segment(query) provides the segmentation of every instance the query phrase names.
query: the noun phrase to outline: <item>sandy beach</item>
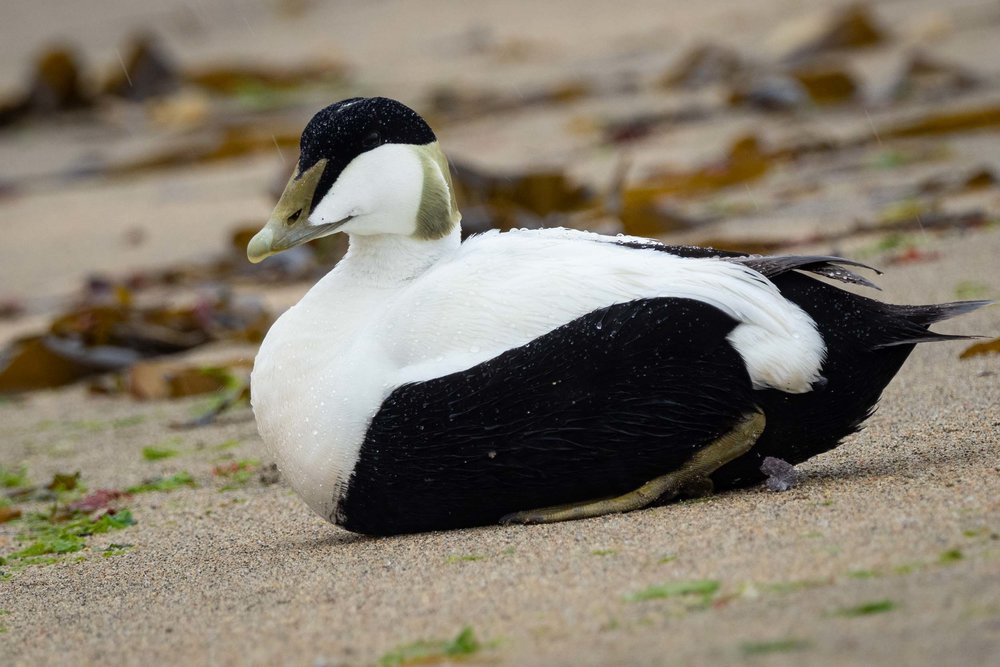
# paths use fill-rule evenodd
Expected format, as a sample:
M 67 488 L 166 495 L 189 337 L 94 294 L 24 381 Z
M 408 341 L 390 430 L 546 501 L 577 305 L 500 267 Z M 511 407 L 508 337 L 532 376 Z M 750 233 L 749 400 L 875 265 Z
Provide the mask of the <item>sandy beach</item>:
M 181 277 L 134 293 L 139 303 L 183 303 L 221 289 L 279 312 L 301 297 L 313 280 L 203 270 L 214 262 L 243 262 L 230 240 L 236 230 L 262 225 L 294 161 L 295 147 L 280 143 L 324 104 L 355 94 L 393 96 L 427 114 L 452 160 L 514 182 L 524 173 L 555 172 L 602 202 L 580 210 L 518 211 L 513 221 L 619 232 L 628 197 L 605 196 L 625 166 L 626 183 L 672 189 L 638 220 L 674 243 L 754 244 L 785 253 L 843 254 L 884 269 L 873 297 L 896 303 L 934 303 L 968 298 L 1000 300 L 1000 4 L 967 1 L 864 3 L 886 35 L 875 45 L 824 52 L 824 66 L 849 73 L 859 87 L 845 100 L 768 110 L 787 90 L 734 80 L 716 72 L 706 86 L 667 87 L 662 80 L 699 44 L 723 45 L 770 74 L 796 70 L 788 53 L 817 43 L 807 23 L 827 20 L 827 3 L 772 0 L 739 10 L 726 2 L 521 3 L 517 2 L 162 2 L 154 10 L 115 0 L 45 4 L 17 1 L 4 10 L 0 89 L 10 99 L 26 86 L 35 57 L 56 40 L 73 45 L 94 82 L 116 69 L 130 34 L 154 30 L 179 71 L 234 62 L 291 68 L 316 60 L 342 63 L 346 75 L 334 83 L 223 98 L 184 88 L 166 101 L 103 101 L 78 114 L 25 118 L 0 130 L 0 306 L 0 345 L 41 330 L 80 299 L 95 275 L 114 282 L 174 269 Z M 249 406 L 241 402 L 204 427 L 173 428 L 206 409 L 206 395 L 141 402 L 126 392 L 94 393 L 93 380 L 0 397 L 0 462 L 5 506 L 22 514 L 0 525 L 0 665 L 168 664 L 337 666 L 384 664 L 595 665 L 986 665 L 1000 656 L 1000 354 L 959 357 L 975 340 L 920 345 L 888 388 L 865 430 L 799 467 L 801 481 L 783 494 L 758 487 L 621 515 L 553 525 L 485 528 L 384 538 L 353 535 L 318 518 L 269 468 Z M 76 549 L 19 558 L 40 518 L 101 489 L 128 491 L 109 504 L 121 525 L 82 536 Z M 174 148 L 212 141 L 234 118 L 275 141 L 232 157 L 128 169 Z M 186 363 L 251 361 L 255 345 L 223 339 L 172 357 Z M 947 333 L 1000 337 L 1000 307 L 994 305 L 935 327 Z M 917 50 L 948 66 L 931 79 L 897 81 Z M 756 144 L 751 178 L 732 147 L 749 135 Z M 44 488 L 54 476 L 78 473 L 77 489 Z M 936 118 L 946 127 L 917 132 L 913 126 Z

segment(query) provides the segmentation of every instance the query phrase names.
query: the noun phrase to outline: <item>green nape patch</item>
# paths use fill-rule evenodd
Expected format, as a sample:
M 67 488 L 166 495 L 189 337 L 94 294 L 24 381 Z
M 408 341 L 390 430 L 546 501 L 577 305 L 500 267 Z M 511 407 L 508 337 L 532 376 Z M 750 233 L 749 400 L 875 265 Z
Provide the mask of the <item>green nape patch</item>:
M 636 602 L 658 599 L 691 596 L 700 596 L 706 605 L 720 588 L 720 582 L 716 580 L 692 580 L 690 581 L 678 581 L 649 587 L 625 596 L 625 601 Z
M 863 603 L 859 605 L 840 609 L 835 612 L 837 616 L 852 617 L 858 617 L 888 612 L 897 608 L 897 604 L 891 600 L 887 599 L 880 600 Z
M 797 638 L 785 638 L 776 640 L 753 642 L 745 642 L 740 645 L 740 652 L 744 655 L 748 656 L 765 655 L 788 652 L 805 650 L 811 646 L 811 642 Z
M 186 471 L 182 471 L 167 477 L 161 477 L 147 480 L 140 484 L 126 488 L 126 493 L 135 494 L 150 492 L 163 492 L 175 490 L 182 487 L 191 487 L 193 488 L 197 486 L 191 473 Z
M 419 641 L 401 646 L 383 655 L 377 663 L 382 667 L 393 667 L 402 665 L 435 663 L 448 659 L 462 659 L 474 655 L 484 648 L 490 648 L 477 639 L 473 630 L 470 626 L 465 626 L 453 640 L 441 640 Z
M 23 465 L 16 468 L 9 468 L 0 464 L 0 487 L 10 489 L 24 488 L 30 486 L 30 482 L 27 476 L 27 469 Z

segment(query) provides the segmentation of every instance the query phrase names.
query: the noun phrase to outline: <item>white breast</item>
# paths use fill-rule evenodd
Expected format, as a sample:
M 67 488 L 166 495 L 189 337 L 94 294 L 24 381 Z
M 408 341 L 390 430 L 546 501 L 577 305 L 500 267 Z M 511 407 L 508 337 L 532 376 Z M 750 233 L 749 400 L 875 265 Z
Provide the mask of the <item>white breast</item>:
M 393 375 L 384 355 L 378 348 L 378 342 L 355 335 L 384 300 L 383 290 L 354 289 L 338 294 L 331 274 L 315 286 L 301 302 L 282 315 L 270 329 L 258 353 L 251 378 L 252 404 L 261 436 L 268 450 L 291 485 L 316 512 L 330 520 L 352 469 L 367 426 L 389 389 L 383 386 L 383 379 Z

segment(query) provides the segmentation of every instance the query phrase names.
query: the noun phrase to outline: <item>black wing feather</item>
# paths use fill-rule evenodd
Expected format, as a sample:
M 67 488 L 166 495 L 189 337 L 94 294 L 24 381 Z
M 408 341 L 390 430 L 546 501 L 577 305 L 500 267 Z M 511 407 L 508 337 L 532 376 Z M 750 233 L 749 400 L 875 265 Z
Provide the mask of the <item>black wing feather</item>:
M 881 274 L 877 269 L 862 263 L 834 256 L 764 256 L 693 246 L 666 245 L 649 239 L 649 241 L 619 241 L 617 245 L 638 249 L 649 249 L 689 258 L 718 258 L 747 266 L 770 278 L 778 276 L 793 270 L 798 270 L 825 276 L 846 283 L 856 284 L 875 289 L 879 289 L 874 283 L 843 267 L 850 266 L 868 269 L 876 273 Z
M 753 389 L 743 361 L 725 338 L 737 322 L 712 306 L 689 299 L 659 298 L 633 301 L 596 310 L 529 343 L 462 372 L 397 388 L 385 401 L 371 423 L 336 520 L 352 531 L 374 534 L 414 532 L 494 523 L 510 512 L 622 494 L 679 467 L 701 447 L 729 430 L 753 405 Z

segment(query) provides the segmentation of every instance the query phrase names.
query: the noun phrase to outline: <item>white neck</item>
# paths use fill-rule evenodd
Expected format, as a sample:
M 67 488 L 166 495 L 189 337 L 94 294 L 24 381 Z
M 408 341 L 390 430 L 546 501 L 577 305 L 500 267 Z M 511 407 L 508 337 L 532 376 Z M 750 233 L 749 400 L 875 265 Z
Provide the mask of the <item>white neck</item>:
M 269 451 L 290 483 L 315 511 L 333 522 L 338 501 L 353 469 L 374 407 L 380 405 L 387 391 L 380 378 L 392 378 L 393 368 L 379 342 L 358 334 L 387 303 L 384 291 L 401 288 L 460 246 L 460 234 L 457 224 L 450 234 L 438 240 L 421 240 L 399 234 L 351 235 L 349 253 L 299 303 L 282 315 L 269 331 L 256 360 L 252 378 L 252 399 L 259 429 Z M 365 378 L 377 378 L 378 382 L 364 382 Z
M 349 279 L 359 284 L 374 287 L 394 287 L 414 279 L 433 265 L 444 256 L 458 248 L 461 242 L 459 227 L 455 226 L 449 234 L 437 240 L 426 240 L 395 234 L 360 235 L 351 233 L 348 253 L 338 264 L 335 270 L 341 279 Z

